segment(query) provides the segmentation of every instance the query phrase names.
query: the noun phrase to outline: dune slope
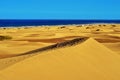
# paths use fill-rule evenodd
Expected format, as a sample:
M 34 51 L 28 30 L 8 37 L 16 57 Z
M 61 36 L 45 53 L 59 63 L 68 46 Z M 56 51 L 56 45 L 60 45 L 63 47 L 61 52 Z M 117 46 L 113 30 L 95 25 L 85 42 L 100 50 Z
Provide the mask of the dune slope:
M 21 53 L 20 54 L 7 57 L 5 57 L 2 59 L 0 59 L 0 70 L 2 70 L 6 68 L 19 62 L 22 61 L 27 58 L 34 56 L 38 54 L 42 54 L 40 53 L 51 50 L 55 50 L 56 49 L 65 47 L 70 46 L 76 45 L 81 43 L 87 40 L 89 38 L 85 37 L 87 38 L 75 38 L 75 39 L 63 42 L 62 42 L 48 46 L 40 48 L 33 50 L 27 52 Z
M 101 44 L 94 40 L 94 39 L 91 38 L 80 44 L 69 47 L 66 47 L 53 50 L 42 53 L 32 57 L 26 59 L 22 61 L 17 63 L 15 65 L 8 67 L 10 68 L 5 69 L 0 72 L 0 78 L 3 80 L 9 79 L 10 80 L 120 80 L 120 57 L 116 54 Z

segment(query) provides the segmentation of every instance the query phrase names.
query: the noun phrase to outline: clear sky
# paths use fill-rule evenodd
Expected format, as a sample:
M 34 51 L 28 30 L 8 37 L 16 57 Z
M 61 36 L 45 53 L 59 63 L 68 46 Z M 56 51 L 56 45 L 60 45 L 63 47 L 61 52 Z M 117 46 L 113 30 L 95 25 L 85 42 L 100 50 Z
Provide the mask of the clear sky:
M 120 19 L 120 0 L 0 0 L 0 19 Z

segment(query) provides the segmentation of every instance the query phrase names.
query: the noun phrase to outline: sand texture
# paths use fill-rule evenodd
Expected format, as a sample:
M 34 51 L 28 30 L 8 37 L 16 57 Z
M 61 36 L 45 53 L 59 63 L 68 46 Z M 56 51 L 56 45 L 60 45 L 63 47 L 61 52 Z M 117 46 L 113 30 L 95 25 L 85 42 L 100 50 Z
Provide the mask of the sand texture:
M 0 43 L 0 80 L 120 80 L 120 24 L 92 24 L 90 25 L 84 25 L 84 27 L 80 25 L 74 25 L 58 26 L 48 27 L 50 26 L 40 27 L 33 27 L 11 28 L 1 28 L 0 31 L 0 35 L 3 36 L 9 36 L 13 38 L 9 39 L 1 40 Z

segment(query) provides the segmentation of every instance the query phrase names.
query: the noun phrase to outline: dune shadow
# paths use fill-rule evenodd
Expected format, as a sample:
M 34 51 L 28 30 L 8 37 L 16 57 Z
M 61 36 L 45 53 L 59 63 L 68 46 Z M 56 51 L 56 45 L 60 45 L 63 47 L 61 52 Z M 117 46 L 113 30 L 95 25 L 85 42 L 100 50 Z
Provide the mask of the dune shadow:
M 45 47 L 34 50 L 27 52 L 16 55 L 8 58 L 0 59 L 0 70 L 2 70 L 8 67 L 21 61 L 25 59 L 36 55 L 41 53 L 45 51 L 53 50 L 54 49 L 61 48 L 69 46 L 78 45 L 76 44 L 81 43 L 87 40 L 89 38 L 86 37 L 84 38 L 77 38 L 72 40 L 59 43 Z

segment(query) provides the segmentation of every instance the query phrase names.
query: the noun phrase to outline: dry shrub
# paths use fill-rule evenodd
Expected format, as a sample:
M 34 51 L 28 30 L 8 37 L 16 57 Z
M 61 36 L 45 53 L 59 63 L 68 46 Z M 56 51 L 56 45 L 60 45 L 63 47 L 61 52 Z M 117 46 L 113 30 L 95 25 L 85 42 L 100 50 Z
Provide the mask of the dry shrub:
M 0 35 L 0 41 L 5 40 L 9 40 L 13 38 L 10 36 L 6 36 Z
M 116 25 L 111 25 L 112 27 L 116 27 Z
M 100 31 L 100 29 L 96 29 L 96 31 Z

